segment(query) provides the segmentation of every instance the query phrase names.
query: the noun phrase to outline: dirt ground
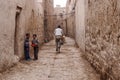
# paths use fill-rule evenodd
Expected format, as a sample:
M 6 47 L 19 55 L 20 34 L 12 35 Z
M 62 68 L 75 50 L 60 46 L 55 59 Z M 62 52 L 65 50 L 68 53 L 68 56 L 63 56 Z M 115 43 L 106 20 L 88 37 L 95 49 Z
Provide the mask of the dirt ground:
M 57 54 L 55 50 L 55 44 L 54 40 L 44 45 L 39 52 L 39 60 L 35 61 L 31 60 L 32 61 L 22 61 L 17 64 L 17 65 L 1 74 L 0 75 L 0 80 L 99 80 L 99 76 L 90 65 L 89 63 L 82 58 L 81 54 L 82 54 L 79 50 L 79 49 L 75 47 L 75 43 L 73 39 L 67 38 L 66 39 L 66 43 L 62 46 L 61 53 Z

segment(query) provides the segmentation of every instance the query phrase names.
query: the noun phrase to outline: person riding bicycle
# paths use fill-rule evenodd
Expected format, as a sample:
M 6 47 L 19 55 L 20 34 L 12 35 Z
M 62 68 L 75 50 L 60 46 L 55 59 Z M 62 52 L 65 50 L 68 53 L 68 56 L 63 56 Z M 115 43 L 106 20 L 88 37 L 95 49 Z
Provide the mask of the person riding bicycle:
M 55 29 L 54 33 L 55 35 L 56 48 L 56 51 L 58 51 L 58 42 L 60 41 L 61 43 L 61 39 L 63 35 L 63 30 L 60 25 Z

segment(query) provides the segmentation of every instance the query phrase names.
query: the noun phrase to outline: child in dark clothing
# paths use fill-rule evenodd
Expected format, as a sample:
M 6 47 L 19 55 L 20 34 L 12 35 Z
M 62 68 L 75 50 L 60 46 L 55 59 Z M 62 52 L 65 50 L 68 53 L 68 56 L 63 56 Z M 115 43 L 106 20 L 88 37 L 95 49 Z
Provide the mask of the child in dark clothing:
M 25 58 L 26 60 L 30 60 L 29 51 L 29 40 L 30 34 L 28 33 L 27 32 L 26 37 L 24 43 L 24 50 Z
M 34 60 L 38 60 L 38 55 L 39 47 L 39 43 L 37 39 L 37 35 L 35 34 L 33 34 L 32 46 L 34 50 Z

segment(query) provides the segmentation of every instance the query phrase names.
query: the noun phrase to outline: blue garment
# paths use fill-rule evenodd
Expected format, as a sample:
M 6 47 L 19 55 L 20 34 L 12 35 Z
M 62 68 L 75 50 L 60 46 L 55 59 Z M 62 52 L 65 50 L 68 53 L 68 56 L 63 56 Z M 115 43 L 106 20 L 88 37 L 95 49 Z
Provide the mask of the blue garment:
M 24 44 L 24 49 L 25 59 L 28 60 L 30 59 L 29 52 L 29 39 L 25 39 Z
M 24 47 L 27 48 L 29 48 L 29 39 L 25 39 L 24 43 Z

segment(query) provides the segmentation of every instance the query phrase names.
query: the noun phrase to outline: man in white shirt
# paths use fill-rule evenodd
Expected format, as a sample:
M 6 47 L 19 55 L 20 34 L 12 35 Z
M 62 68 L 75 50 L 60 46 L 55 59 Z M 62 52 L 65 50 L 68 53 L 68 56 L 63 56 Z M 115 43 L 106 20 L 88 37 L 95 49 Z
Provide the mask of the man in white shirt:
M 55 29 L 54 34 L 55 32 L 55 36 L 62 36 L 63 34 L 63 29 L 62 31 L 61 26 L 59 26 Z
M 59 26 L 55 29 L 54 33 L 55 35 L 56 47 L 56 51 L 58 51 L 58 46 L 57 48 L 58 43 L 61 39 L 63 35 L 63 29 L 62 31 L 61 26 Z

